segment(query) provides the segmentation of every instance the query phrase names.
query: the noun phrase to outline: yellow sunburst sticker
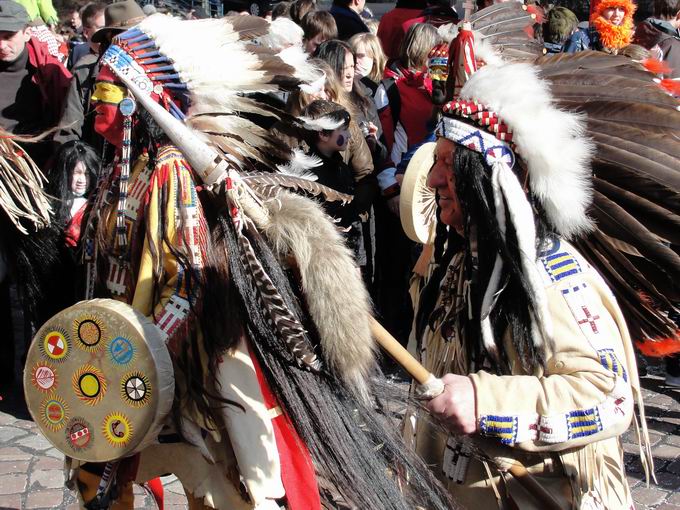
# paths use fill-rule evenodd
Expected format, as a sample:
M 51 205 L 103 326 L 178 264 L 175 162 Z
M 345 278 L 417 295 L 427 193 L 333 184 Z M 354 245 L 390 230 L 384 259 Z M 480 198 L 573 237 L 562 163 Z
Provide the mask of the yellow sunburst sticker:
M 104 322 L 96 316 L 90 314 L 75 319 L 73 323 L 73 337 L 76 339 L 75 344 L 80 348 L 89 352 L 94 352 L 104 347 L 106 340 L 106 328 Z
M 93 406 L 99 403 L 103 398 L 107 389 L 107 383 L 104 375 L 102 371 L 93 365 L 85 364 L 72 375 L 72 387 L 78 398 L 87 404 Z
M 127 416 L 122 413 L 114 412 L 105 417 L 102 427 L 102 433 L 110 444 L 115 447 L 120 447 L 122 448 L 128 445 L 133 435 L 133 428 Z

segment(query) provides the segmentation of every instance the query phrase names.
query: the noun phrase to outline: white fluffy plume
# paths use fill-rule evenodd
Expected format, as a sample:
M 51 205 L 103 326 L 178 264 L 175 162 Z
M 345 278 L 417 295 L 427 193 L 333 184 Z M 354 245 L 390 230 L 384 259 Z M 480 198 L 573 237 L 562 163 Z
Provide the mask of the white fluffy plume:
M 286 164 L 277 166 L 278 171 L 285 175 L 289 175 L 315 181 L 319 178 L 308 170 L 320 166 L 322 163 L 321 159 L 313 155 L 307 155 L 301 150 L 294 148 L 293 151 L 293 156 Z
M 560 110 L 553 106 L 548 84 L 538 77 L 536 68 L 529 64 L 518 64 L 487 65 L 473 74 L 461 91 L 461 98 L 476 101 L 492 109 L 510 127 L 517 153 L 528 166 L 530 189 L 532 193 L 542 204 L 549 220 L 562 236 L 569 238 L 592 229 L 592 222 L 586 213 L 592 199 L 592 187 L 590 161 L 594 146 L 585 136 L 584 118 Z

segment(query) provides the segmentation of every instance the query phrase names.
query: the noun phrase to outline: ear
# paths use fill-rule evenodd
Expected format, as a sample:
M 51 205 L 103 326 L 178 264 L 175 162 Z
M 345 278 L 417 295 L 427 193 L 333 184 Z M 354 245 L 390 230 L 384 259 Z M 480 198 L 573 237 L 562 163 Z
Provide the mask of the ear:
M 23 38 L 24 42 L 28 42 L 31 38 L 30 32 L 29 31 L 29 27 L 26 27 L 22 32 L 22 40 Z

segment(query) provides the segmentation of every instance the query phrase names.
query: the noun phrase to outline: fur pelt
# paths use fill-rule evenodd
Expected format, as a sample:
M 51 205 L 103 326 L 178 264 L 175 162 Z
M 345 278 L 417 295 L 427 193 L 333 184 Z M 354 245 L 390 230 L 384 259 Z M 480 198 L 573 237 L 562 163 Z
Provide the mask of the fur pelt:
M 368 396 L 366 379 L 374 367 L 376 346 L 370 332 L 369 321 L 371 314 L 370 301 L 358 268 L 354 262 L 350 250 L 346 247 L 340 234 L 319 204 L 310 199 L 282 191 L 278 198 L 265 202 L 271 222 L 262 229 L 277 256 L 282 260 L 292 255 L 296 261 L 301 277 L 303 291 L 310 314 L 319 333 L 324 361 L 351 389 L 364 397 Z
M 592 142 L 585 135 L 585 123 L 581 116 L 559 110 L 553 106 L 548 83 L 538 78 L 538 68 L 529 64 L 516 63 L 499 65 L 488 65 L 480 69 L 472 75 L 461 91 L 461 98 L 476 101 L 495 111 L 511 130 L 517 154 L 527 164 L 531 193 L 539 200 L 546 212 L 548 220 L 562 237 L 571 238 L 592 229 L 592 222 L 586 212 L 592 200 L 592 189 L 590 159 L 594 149 Z

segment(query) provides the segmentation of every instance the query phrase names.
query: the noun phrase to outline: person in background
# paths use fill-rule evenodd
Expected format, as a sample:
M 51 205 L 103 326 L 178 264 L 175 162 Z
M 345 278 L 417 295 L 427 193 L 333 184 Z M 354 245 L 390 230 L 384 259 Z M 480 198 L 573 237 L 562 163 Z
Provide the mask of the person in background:
M 379 21 L 375 19 L 367 19 L 364 21 L 370 33 L 374 35 L 377 35 L 377 33 L 379 25 Z
M 317 100 L 306 106 L 302 112 L 302 117 L 308 121 L 321 121 L 338 126 L 332 130 L 310 130 L 305 138 L 310 149 L 307 154 L 316 157 L 321 161 L 320 165 L 309 170 L 317 177 L 316 182 L 337 191 L 354 197 L 355 191 L 355 182 L 351 170 L 344 161 L 340 153 L 346 149 L 351 136 L 349 130 L 351 116 L 349 112 L 337 103 L 323 100 Z M 324 201 L 323 206 L 326 211 L 335 221 L 337 226 L 343 234 L 348 246 L 353 252 L 359 266 L 366 265 L 366 253 L 363 247 L 360 214 L 366 212 L 354 199 L 350 203 L 344 203 L 337 201 Z
M 296 24 L 301 25 L 302 19 L 309 13 L 315 11 L 317 7 L 316 0 L 296 0 L 291 3 L 289 14 L 290 19 L 296 23 Z
M 53 29 L 57 26 L 59 20 L 57 12 L 53 5 L 52 0 L 15 0 L 24 7 L 27 12 L 30 23 L 39 20 L 46 25 Z
M 680 0 L 654 0 L 654 15 L 638 25 L 635 32 L 634 43 L 638 44 L 651 51 L 655 57 L 666 62 L 672 71 L 664 77 L 675 79 L 680 79 Z M 680 376 L 680 370 L 677 375 Z
M 338 38 L 342 40 L 347 40 L 357 33 L 366 33 L 370 31 L 361 17 L 365 4 L 365 0 L 334 0 L 330 12 L 335 19 L 338 30 Z
M 39 135 L 57 125 L 71 77 L 67 69 L 49 53 L 45 45 L 31 36 L 28 28 L 29 16 L 22 4 L 8 0 L 0 0 L 0 90 L 0 126 L 10 133 L 24 135 Z M 39 167 L 43 169 L 52 152 L 51 140 L 47 139 L 40 143 L 28 144 L 25 148 Z
M 273 7 L 272 12 L 272 21 L 273 21 L 280 17 L 290 18 L 290 13 L 292 2 L 283 1 L 278 3 Z
M 388 59 L 394 59 L 398 57 L 401 43 L 406 33 L 403 26 L 406 21 L 413 18 L 419 17 L 427 5 L 426 0 L 398 0 L 394 9 L 387 13 L 381 18 L 378 30 L 377 35 L 381 42 L 384 51 Z
M 449 0 L 427 0 L 427 6 L 418 17 L 407 20 L 402 26 L 405 34 L 412 24 L 419 23 L 427 23 L 437 27 L 450 23 L 457 24 L 459 20 L 459 16 L 454 7 L 452 7 Z
M 107 5 L 103 12 L 103 23 L 102 14 L 98 12 L 102 4 L 89 4 L 83 11 L 84 31 L 88 36 L 90 51 L 77 62 L 73 69 L 74 77 L 70 85 L 61 117 L 60 129 L 55 138 L 58 142 L 63 143 L 73 140 L 82 140 L 93 146 L 100 154 L 105 140 L 94 131 L 95 112 L 90 100 L 94 87 L 94 83 L 98 70 L 98 64 L 101 45 L 107 46 L 114 35 L 128 29 L 140 22 L 145 16 L 140 6 L 133 0 L 127 0 Z
M 304 32 L 303 43 L 305 50 L 308 54 L 312 55 L 320 44 L 326 41 L 337 38 L 338 34 L 336 23 L 332 15 L 327 11 L 310 11 L 302 19 L 300 25 Z
M 72 8 L 68 14 L 67 25 L 77 34 L 82 32 L 82 26 L 83 26 L 79 9 Z
M 567 52 L 571 53 L 588 49 L 589 45 L 589 41 L 586 32 L 579 29 L 578 26 L 579 21 L 574 13 L 565 7 L 556 6 L 549 11 L 543 29 L 544 46 L 548 53 L 556 53 Z
M 105 17 L 104 13 L 105 7 L 105 3 L 96 2 L 92 2 L 85 5 L 82 9 L 79 19 L 82 19 L 82 31 L 83 43 L 74 45 L 69 56 L 69 69 L 73 71 L 74 67 L 79 64 L 80 59 L 89 54 L 98 56 L 99 50 L 99 44 L 91 41 L 92 37 L 96 31 L 104 27 L 105 23 Z
M 355 57 L 355 73 L 363 85 L 367 87 L 371 92 L 372 97 L 375 93 L 378 86 L 383 77 L 386 63 L 386 58 L 379 40 L 376 35 L 369 33 L 361 33 L 353 36 L 348 42 L 354 53 Z
M 633 15 L 638 7 L 630 0 L 602 0 L 596 4 L 590 17 L 591 33 L 591 48 L 596 50 L 614 54 L 618 54 L 621 50 L 632 42 L 634 31 Z

